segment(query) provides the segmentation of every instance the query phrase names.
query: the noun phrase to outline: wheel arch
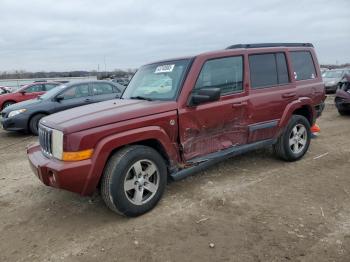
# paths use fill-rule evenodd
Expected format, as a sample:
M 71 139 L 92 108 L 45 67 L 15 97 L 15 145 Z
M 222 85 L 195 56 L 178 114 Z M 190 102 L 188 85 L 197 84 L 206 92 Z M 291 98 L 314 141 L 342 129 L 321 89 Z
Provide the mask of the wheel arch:
M 3 101 L 1 105 L 1 109 L 5 109 L 3 107 L 5 103 L 6 103 L 10 102 L 14 104 L 18 102 L 17 101 L 9 99 L 10 100 L 7 100 Z
M 107 162 L 113 154 L 122 148 L 131 145 L 143 145 L 148 146 L 156 150 L 165 160 L 167 167 L 173 166 L 177 164 L 179 160 L 179 156 L 173 143 L 165 131 L 159 127 L 148 127 L 144 128 L 141 128 L 120 133 L 102 139 L 97 145 L 92 160 L 92 166 L 83 190 L 82 195 L 91 195 L 97 186 L 98 186 Z
M 293 101 L 292 103 L 288 104 L 284 111 L 280 121 L 279 123 L 279 127 L 281 128 L 285 127 L 288 123 L 292 115 L 301 115 L 305 117 L 309 122 L 311 126 L 314 124 L 315 120 L 316 112 L 313 106 L 313 101 L 308 97 L 304 98 L 303 98 Z

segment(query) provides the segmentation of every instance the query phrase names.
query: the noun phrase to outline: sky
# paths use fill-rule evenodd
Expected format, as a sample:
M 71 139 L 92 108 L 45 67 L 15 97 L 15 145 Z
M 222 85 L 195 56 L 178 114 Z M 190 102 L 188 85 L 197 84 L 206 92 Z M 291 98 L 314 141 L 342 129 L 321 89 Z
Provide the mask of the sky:
M 222 49 L 230 45 L 240 43 L 289 42 L 310 42 L 314 44 L 320 63 L 342 64 L 350 61 L 350 0 L 304 0 L 296 1 L 278 0 L 251 0 L 247 1 L 223 0 L 176 0 L 171 1 L 161 0 L 148 1 L 144 0 L 125 0 L 121 1 L 105 0 L 24 0 L 20 1 L 8 0 L 0 0 L 0 71 L 22 70 L 33 71 L 108 70 L 134 68 L 153 61 L 181 56 L 194 55 L 208 51 Z

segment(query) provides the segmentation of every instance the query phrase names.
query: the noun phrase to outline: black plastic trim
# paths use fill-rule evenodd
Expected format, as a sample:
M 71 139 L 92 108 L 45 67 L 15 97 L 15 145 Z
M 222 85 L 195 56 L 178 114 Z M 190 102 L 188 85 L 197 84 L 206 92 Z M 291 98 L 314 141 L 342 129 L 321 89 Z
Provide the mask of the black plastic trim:
M 250 151 L 269 146 L 275 143 L 275 139 L 267 139 L 269 140 L 264 140 L 249 144 L 238 146 L 233 146 L 227 149 L 206 155 L 206 156 L 195 158 L 189 161 L 190 164 L 194 164 L 194 166 L 181 170 L 175 173 L 170 174 L 170 177 L 176 181 L 180 180 L 195 173 L 202 171 L 213 165 L 231 157 L 249 152 Z
M 249 48 L 256 48 L 275 47 L 314 47 L 313 44 L 309 43 L 258 43 L 256 44 L 238 44 L 232 45 L 226 48 L 227 49 Z

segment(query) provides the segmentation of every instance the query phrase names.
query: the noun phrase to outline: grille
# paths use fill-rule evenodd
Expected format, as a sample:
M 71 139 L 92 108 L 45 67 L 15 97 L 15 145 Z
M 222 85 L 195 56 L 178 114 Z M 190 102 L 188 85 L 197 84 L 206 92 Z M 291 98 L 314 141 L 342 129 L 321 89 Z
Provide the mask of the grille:
M 48 156 L 52 156 L 52 129 L 50 129 L 42 125 L 40 125 L 39 128 L 39 142 L 43 153 Z
M 7 114 L 4 112 L 1 113 L 2 118 L 7 118 Z

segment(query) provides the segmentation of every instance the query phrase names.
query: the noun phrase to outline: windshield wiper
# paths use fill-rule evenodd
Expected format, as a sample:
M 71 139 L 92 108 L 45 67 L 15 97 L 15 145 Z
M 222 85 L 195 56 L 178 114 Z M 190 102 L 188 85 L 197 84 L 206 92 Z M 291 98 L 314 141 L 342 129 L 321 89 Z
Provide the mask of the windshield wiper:
M 132 99 L 136 99 L 141 100 L 152 101 L 152 99 L 147 97 L 139 96 L 133 96 L 129 98 Z

